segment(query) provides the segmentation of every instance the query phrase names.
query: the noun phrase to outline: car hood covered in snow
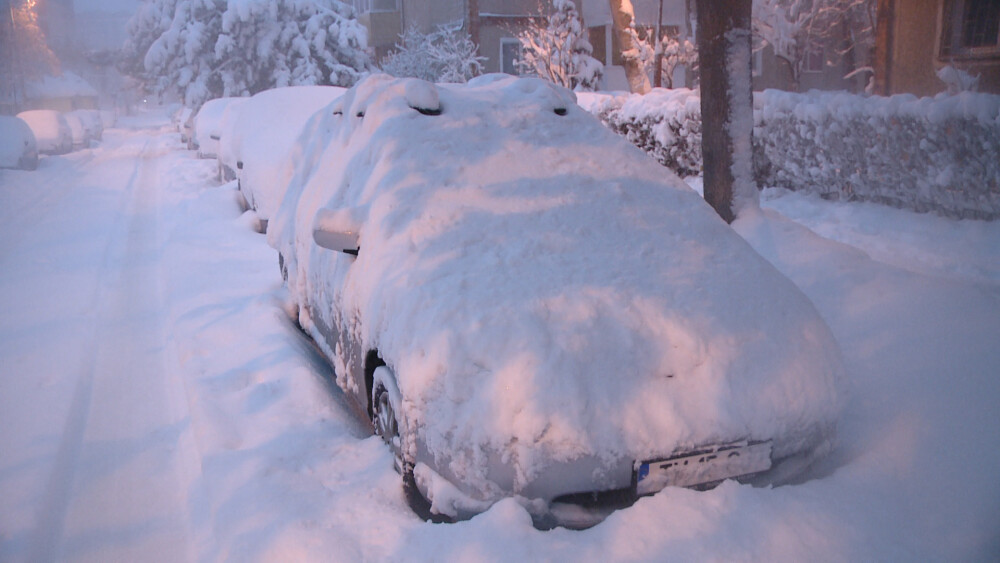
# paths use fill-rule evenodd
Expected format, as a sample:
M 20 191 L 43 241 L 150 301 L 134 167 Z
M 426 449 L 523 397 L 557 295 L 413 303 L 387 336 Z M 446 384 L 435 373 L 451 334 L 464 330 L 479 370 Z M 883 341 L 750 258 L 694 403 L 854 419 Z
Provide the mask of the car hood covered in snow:
M 292 295 L 328 325 L 346 327 L 368 349 L 377 349 L 397 375 L 406 420 L 438 462 L 465 484 L 483 490 L 487 459 L 498 457 L 514 468 L 516 493 L 550 465 L 590 457 L 608 461 L 655 458 L 701 445 L 739 440 L 773 440 L 773 458 L 828 449 L 840 404 L 841 357 L 830 332 L 805 295 L 760 256 L 680 180 L 575 105 L 573 93 L 537 79 L 486 76 L 460 87 L 375 75 L 360 83 L 314 119 L 299 142 L 298 171 L 267 236 L 286 258 Z M 310 234 L 315 226 L 360 231 L 358 258 L 316 247 Z M 342 379 L 347 359 L 336 349 L 335 368 Z

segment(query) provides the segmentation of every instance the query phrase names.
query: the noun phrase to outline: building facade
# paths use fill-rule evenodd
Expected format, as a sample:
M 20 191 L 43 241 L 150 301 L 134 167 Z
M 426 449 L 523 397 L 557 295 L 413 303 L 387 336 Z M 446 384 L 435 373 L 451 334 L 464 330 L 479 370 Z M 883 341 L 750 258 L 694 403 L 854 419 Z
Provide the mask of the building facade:
M 937 75 L 938 71 L 949 65 L 973 78 L 978 76 L 978 91 L 1000 93 L 1000 3 L 995 0 L 879 0 L 879 17 L 884 26 L 880 31 L 876 52 L 876 63 L 881 75 L 879 94 L 911 93 L 921 96 L 933 95 L 948 89 L 948 85 Z
M 519 53 L 520 44 L 516 37 L 531 21 L 542 18 L 546 6 L 535 0 L 353 0 L 360 21 L 369 31 L 369 45 L 373 48 L 376 62 L 380 61 L 396 47 L 404 30 L 413 28 L 422 33 L 430 33 L 442 26 L 453 27 L 467 31 L 479 49 L 479 55 L 485 58 L 483 65 L 484 72 L 505 72 L 517 75 L 515 62 Z

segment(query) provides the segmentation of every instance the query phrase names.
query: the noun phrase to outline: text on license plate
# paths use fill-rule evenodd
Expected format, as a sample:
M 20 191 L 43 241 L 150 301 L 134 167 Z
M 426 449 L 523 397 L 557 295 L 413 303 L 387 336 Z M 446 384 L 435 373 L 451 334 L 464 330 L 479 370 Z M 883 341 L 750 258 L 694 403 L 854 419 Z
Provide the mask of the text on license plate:
M 750 443 L 746 442 L 701 448 L 696 451 L 679 454 L 666 459 L 637 463 L 637 494 L 640 496 L 654 493 L 668 486 L 691 487 L 764 471 L 771 467 L 771 441 Z

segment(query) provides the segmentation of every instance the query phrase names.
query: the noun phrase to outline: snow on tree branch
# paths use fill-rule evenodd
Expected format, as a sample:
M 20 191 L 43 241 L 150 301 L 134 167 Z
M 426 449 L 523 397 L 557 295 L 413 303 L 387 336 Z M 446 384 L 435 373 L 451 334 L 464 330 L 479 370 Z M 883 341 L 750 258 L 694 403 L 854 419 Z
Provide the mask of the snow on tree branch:
M 592 56 L 593 49 L 590 43 L 574 2 L 570 0 L 552 0 L 553 12 L 544 24 L 535 22 L 518 35 L 522 48 L 522 58 L 519 64 L 523 72 L 536 75 L 568 88 L 587 90 L 597 90 L 603 74 L 603 64 Z
M 148 90 L 158 94 L 179 94 L 188 105 L 197 105 L 214 97 L 248 95 L 273 87 L 318 84 L 350 86 L 371 68 L 367 47 L 367 31 L 355 18 L 352 6 L 336 0 L 153 0 L 144 4 L 129 23 L 129 38 L 123 51 L 122 70 L 144 81 Z
M 798 80 L 808 54 L 812 51 L 821 51 L 828 45 L 826 64 L 833 64 L 838 58 L 848 61 L 848 77 L 867 71 L 873 59 L 875 36 L 875 0 L 753 0 L 753 12 L 752 25 L 757 50 L 769 44 L 777 55 L 790 63 L 794 82 Z
M 390 54 L 382 60 L 381 67 L 384 72 L 399 77 L 414 77 L 433 82 L 450 82 L 463 83 L 482 73 L 482 64 L 485 58 L 477 55 L 477 48 L 468 33 L 463 31 L 457 26 L 439 26 L 437 30 L 428 34 L 421 33 L 412 27 L 407 29 L 400 38 L 396 51 Z

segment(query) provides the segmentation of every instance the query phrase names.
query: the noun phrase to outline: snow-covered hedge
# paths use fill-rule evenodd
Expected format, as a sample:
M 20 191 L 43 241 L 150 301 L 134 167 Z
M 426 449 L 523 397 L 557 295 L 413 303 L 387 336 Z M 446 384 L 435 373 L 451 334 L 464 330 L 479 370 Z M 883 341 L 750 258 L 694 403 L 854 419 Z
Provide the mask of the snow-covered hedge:
M 1000 219 L 1000 96 L 970 93 L 923 98 L 906 95 L 887 97 L 867 97 L 831 92 L 792 93 L 770 90 L 755 94 L 755 170 L 759 184 L 815 193 L 828 198 L 871 201 L 918 211 L 933 211 L 953 218 Z M 700 101 L 696 92 L 688 90 L 657 90 L 645 96 L 623 95 L 582 95 L 581 104 L 665 165 L 683 176 L 700 172 Z
M 609 127 L 649 154 L 659 162 L 683 177 L 700 174 L 702 169 L 700 97 L 697 92 L 687 89 L 655 89 L 644 96 L 627 94 L 604 94 L 578 93 L 578 104 L 597 116 Z

